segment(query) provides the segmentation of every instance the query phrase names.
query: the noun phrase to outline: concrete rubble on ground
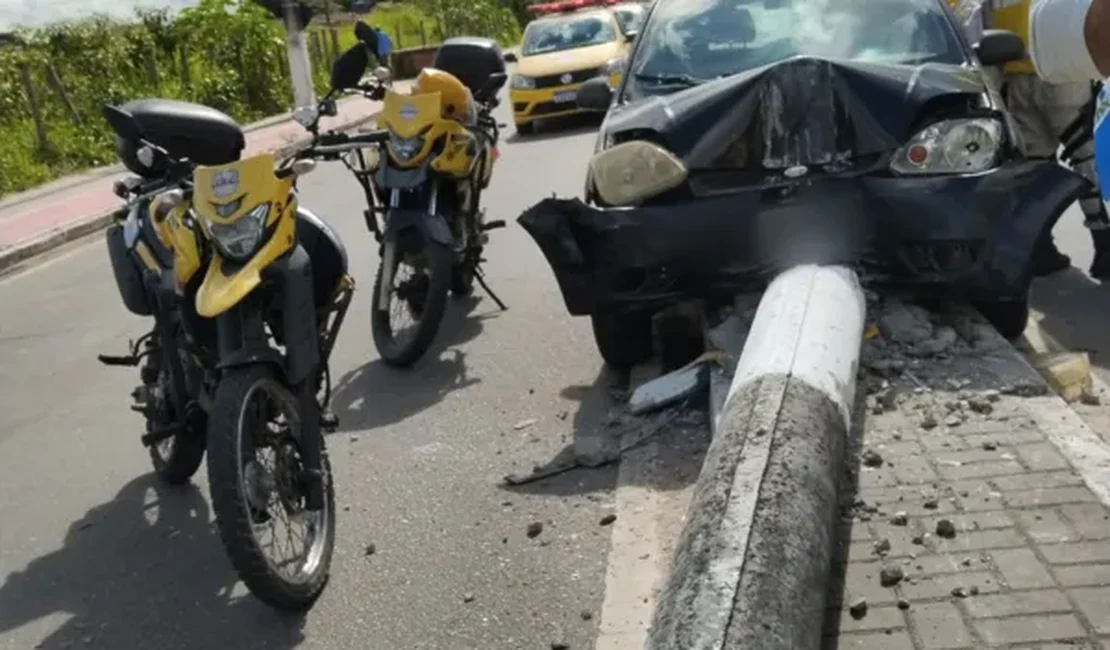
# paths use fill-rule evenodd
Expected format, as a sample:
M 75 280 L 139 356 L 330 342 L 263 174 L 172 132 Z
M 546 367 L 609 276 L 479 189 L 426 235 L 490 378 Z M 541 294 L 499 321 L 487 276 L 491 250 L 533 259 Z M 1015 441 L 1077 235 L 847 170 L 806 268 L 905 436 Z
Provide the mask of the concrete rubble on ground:
M 1067 409 L 1021 356 L 973 311 L 956 308 L 937 313 L 892 297 L 869 296 L 869 326 L 861 356 L 859 407 L 863 412 L 854 462 L 847 468 L 840 527 L 843 554 L 825 634 L 839 638 L 839 647 L 897 650 L 905 648 L 1055 647 L 1110 648 L 1110 514 L 1053 442 L 1063 417 L 1052 409 Z

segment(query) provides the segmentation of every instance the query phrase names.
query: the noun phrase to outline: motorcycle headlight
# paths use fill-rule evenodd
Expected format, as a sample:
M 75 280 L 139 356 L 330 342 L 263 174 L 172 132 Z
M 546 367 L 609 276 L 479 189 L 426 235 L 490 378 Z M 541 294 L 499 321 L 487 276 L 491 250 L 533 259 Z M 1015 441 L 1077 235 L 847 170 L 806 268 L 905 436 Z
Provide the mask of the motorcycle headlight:
M 930 125 L 912 137 L 895 155 L 890 166 L 895 173 L 906 175 L 959 174 L 985 171 L 997 166 L 1003 131 L 1003 127 L 1000 121 L 988 118 L 942 120 Z
M 532 78 L 521 75 L 512 75 L 510 83 L 512 89 L 525 90 L 530 90 L 535 88 L 535 82 Z
M 227 224 L 222 224 L 209 220 L 207 224 L 209 232 L 220 253 L 233 261 L 244 261 L 254 254 L 262 242 L 265 231 L 265 226 L 271 204 L 267 202 L 257 206 L 235 221 Z
M 423 149 L 425 142 L 424 136 L 420 135 L 409 138 L 403 138 L 399 137 L 395 134 L 391 134 L 390 143 L 390 149 L 393 156 L 399 163 L 406 163 L 410 161 Z
M 630 141 L 604 150 L 594 155 L 589 164 L 595 187 L 601 199 L 611 206 L 624 206 L 634 204 L 678 186 L 686 179 L 688 172 L 684 164 L 670 152 L 655 144 L 644 141 Z

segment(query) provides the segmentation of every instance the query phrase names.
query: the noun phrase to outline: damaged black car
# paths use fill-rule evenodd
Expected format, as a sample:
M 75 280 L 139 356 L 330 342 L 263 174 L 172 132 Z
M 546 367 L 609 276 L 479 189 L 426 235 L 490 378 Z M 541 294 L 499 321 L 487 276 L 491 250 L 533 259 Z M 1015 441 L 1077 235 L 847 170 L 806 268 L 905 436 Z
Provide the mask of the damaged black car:
M 600 78 L 583 85 L 577 99 L 585 107 L 608 110 L 588 172 L 585 200 L 550 198 L 530 207 L 519 219 L 553 269 L 570 314 L 591 316 L 598 348 L 609 365 L 628 368 L 652 354 L 652 316 L 659 311 L 688 300 L 729 301 L 737 292 L 758 290 L 785 268 L 804 263 L 851 265 L 866 285 L 898 287 L 974 303 L 1007 338 L 1018 335 L 1026 326 L 1034 247 L 1085 187 L 1085 180 L 1051 161 L 1025 159 L 1018 150 L 1013 124 L 984 69 L 1024 57 L 1021 39 L 1009 31 L 987 31 L 979 42 L 970 44 L 945 0 L 657 0 L 647 18 L 617 89 Z

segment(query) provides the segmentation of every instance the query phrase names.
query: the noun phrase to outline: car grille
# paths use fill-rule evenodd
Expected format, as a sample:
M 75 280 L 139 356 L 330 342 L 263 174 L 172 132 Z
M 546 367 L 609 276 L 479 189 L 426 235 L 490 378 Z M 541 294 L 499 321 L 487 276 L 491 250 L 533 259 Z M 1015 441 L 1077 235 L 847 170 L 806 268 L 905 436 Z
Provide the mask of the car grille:
M 535 89 L 548 88 L 577 83 L 581 83 L 602 74 L 602 68 L 592 68 L 581 70 L 534 78 Z M 571 75 L 571 81 L 565 82 L 561 79 L 565 73 Z
M 981 240 L 968 241 L 907 243 L 901 246 L 898 252 L 904 264 L 915 274 L 929 276 L 965 273 L 973 270 L 981 257 L 986 243 Z

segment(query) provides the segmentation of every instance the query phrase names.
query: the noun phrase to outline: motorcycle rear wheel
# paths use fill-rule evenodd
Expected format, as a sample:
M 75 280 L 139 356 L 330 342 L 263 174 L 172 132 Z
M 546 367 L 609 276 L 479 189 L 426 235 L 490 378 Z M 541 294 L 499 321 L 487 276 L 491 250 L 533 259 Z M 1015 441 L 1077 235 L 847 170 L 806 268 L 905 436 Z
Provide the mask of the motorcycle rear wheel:
M 198 470 L 204 458 L 206 443 L 203 429 L 195 430 L 190 428 L 162 441 L 149 446 L 148 451 L 154 471 L 161 480 L 170 485 L 182 485 L 188 483 Z M 170 391 L 170 381 L 167 369 L 160 363 L 154 363 L 152 359 L 161 358 L 161 349 L 153 349 L 147 366 L 143 368 L 142 376 L 153 375 L 156 386 L 160 386 L 163 393 Z M 148 416 L 145 423 L 145 429 L 148 434 L 169 423 L 173 419 L 162 417 L 155 420 Z M 168 404 L 161 407 L 168 408 Z
M 334 490 L 330 466 L 325 451 L 321 450 L 325 508 L 317 512 L 303 510 L 303 473 L 297 471 L 300 465 L 290 454 L 298 454 L 302 441 L 296 397 L 277 379 L 270 367 L 254 366 L 229 371 L 221 380 L 216 392 L 208 430 L 208 474 L 212 503 L 221 537 L 234 568 L 247 587 L 258 599 L 280 610 L 304 611 L 312 607 L 328 583 L 335 540 L 335 513 Z M 274 471 L 267 486 L 263 476 L 251 481 L 251 470 L 257 463 L 258 439 L 246 440 L 245 431 L 252 400 L 261 391 L 266 391 L 292 411 L 285 415 L 286 433 L 275 432 L 274 420 L 266 419 L 263 433 L 283 444 L 279 454 L 293 463 L 286 472 Z M 260 540 L 261 528 L 274 519 L 269 507 L 274 495 L 281 512 L 303 516 L 306 523 L 304 556 L 295 575 L 286 576 L 266 553 Z M 262 490 L 266 490 L 264 509 L 260 504 Z
M 448 247 L 431 240 L 423 233 L 412 232 L 420 238 L 419 249 L 425 253 L 426 262 L 423 272 L 427 277 L 427 286 L 418 323 L 407 341 L 398 341 L 390 319 L 390 311 L 378 308 L 385 260 L 380 263 L 372 293 L 371 322 L 373 339 L 382 361 L 389 366 L 397 368 L 408 368 L 417 362 L 431 347 L 445 314 L 449 294 L 452 284 L 454 255 Z M 396 272 L 400 264 L 402 255 L 399 249 L 394 258 L 394 267 L 390 275 L 396 281 Z M 394 294 L 390 298 L 390 306 L 400 298 Z

